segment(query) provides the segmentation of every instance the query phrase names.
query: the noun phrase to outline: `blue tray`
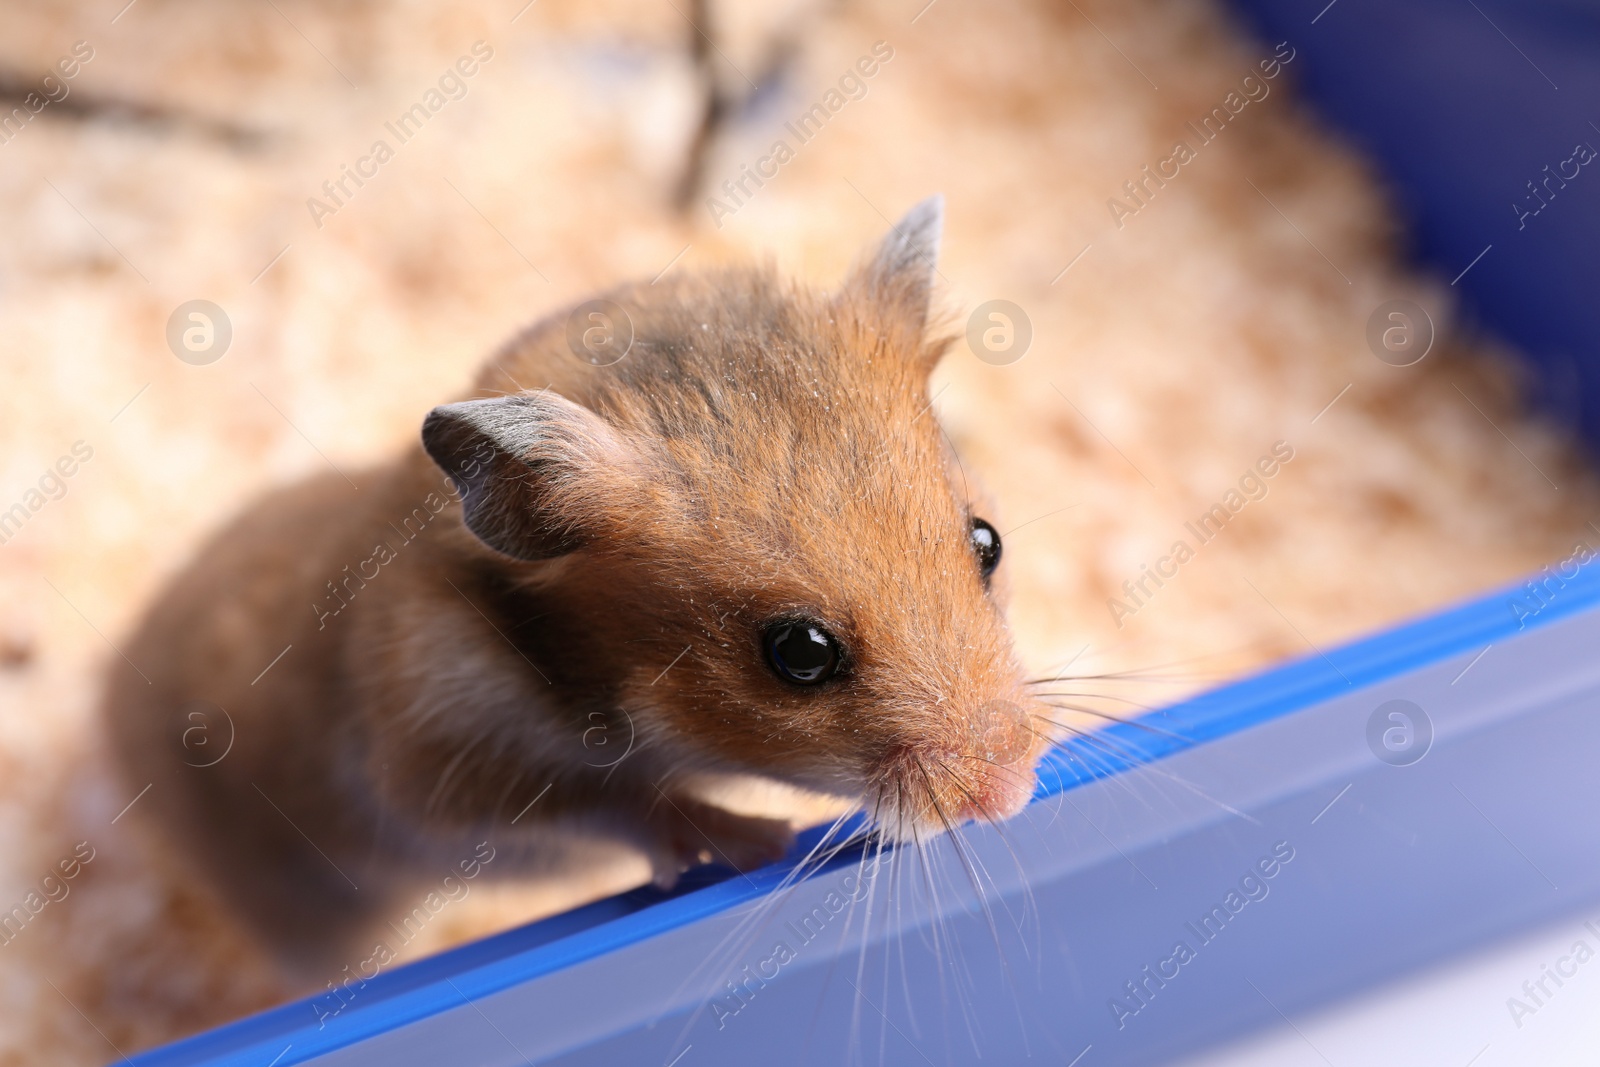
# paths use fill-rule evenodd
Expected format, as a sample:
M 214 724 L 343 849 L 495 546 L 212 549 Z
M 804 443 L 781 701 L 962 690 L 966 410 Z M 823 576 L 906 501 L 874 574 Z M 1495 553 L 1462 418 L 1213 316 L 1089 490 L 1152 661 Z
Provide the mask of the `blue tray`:
M 1547 411 L 1581 431 L 1592 446 L 1600 443 L 1600 240 L 1600 159 L 1566 168 L 1570 181 L 1558 173 L 1580 142 L 1600 151 L 1600 2 L 1586 0 L 1236 0 L 1265 40 L 1289 40 L 1298 52 L 1290 71 L 1319 112 L 1381 164 L 1415 241 L 1414 253 L 1459 293 L 1468 317 L 1514 341 L 1532 360 L 1530 381 Z
M 869 883 L 865 851 L 851 847 L 792 884 L 793 860 L 747 877 L 702 871 L 670 895 L 641 889 L 377 976 L 331 1014 L 328 997 L 297 1002 L 134 1058 L 139 1067 L 215 1064 L 597 1064 L 1008 1063 L 1027 1058 L 1082 1067 L 1163 1062 L 1428 966 L 1600 900 L 1600 824 L 1549 813 L 1600 811 L 1600 781 L 1586 758 L 1600 742 L 1600 572 L 1592 568 L 1519 587 L 1216 690 L 1051 754 L 1034 804 L 1006 828 L 970 827 L 922 858 L 906 851 Z M 1296 46 L 1295 74 L 1322 113 L 1383 162 L 1416 237 L 1416 252 L 1461 293 L 1466 310 L 1528 351 L 1548 407 L 1600 443 L 1600 168 L 1587 166 L 1531 217 L 1512 209 L 1581 141 L 1600 146 L 1600 4 L 1579 0 L 1239 0 L 1264 37 Z
M 1587 773 L 1585 752 L 1600 749 L 1600 662 L 1600 567 L 1547 575 L 1540 595 L 1519 587 L 1205 694 L 1053 753 L 1029 812 L 1005 827 L 970 826 L 959 836 L 975 882 L 950 842 L 922 860 L 905 853 L 892 895 L 887 860 L 872 881 L 862 850 L 850 848 L 787 889 L 792 862 L 750 876 L 708 874 L 673 894 L 639 890 L 378 976 L 330 1017 L 330 997 L 294 1003 L 135 1058 L 140 1067 L 204 1064 L 391 1063 L 668 1064 L 845 1062 L 851 1052 L 886 1063 L 961 1063 L 1045 1054 L 1064 1062 L 1093 1045 L 1096 1063 L 1153 1063 L 1330 999 L 1600 899 L 1600 827 L 1556 826 L 1529 813 L 1598 810 L 1600 777 Z M 1372 730 L 1410 727 L 1426 759 L 1392 755 Z M 1231 890 L 1249 903 L 1228 921 L 1206 918 Z M 1539 774 L 1507 781 L 1506 766 L 1539 767 Z M 1187 941 L 1193 960 L 1172 962 L 1176 942 Z

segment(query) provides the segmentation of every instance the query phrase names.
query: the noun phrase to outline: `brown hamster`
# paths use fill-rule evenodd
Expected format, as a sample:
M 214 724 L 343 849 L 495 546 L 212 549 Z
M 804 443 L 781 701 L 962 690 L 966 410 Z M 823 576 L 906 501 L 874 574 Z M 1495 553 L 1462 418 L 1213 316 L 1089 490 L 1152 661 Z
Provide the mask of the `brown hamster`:
M 786 286 L 764 269 L 732 269 L 610 292 L 634 338 L 621 361 L 600 367 L 573 354 L 564 313 L 534 324 L 486 366 L 473 399 L 436 408 L 424 422 L 421 446 L 357 482 L 325 477 L 269 496 L 216 537 L 152 609 L 129 649 L 112 681 L 106 713 L 128 786 L 153 784 L 139 812 L 273 946 L 305 961 L 325 955 L 406 888 L 493 838 L 497 872 L 562 869 L 593 839 L 642 850 L 664 883 L 707 858 L 746 868 L 780 857 L 793 836 L 787 822 L 732 814 L 696 794 L 694 783 L 721 774 L 757 775 L 858 802 L 891 838 L 924 837 L 968 818 L 1006 818 L 1026 803 L 1045 741 L 991 584 L 1001 551 L 930 409 L 927 377 L 946 346 L 927 321 L 943 205 L 935 198 L 916 207 L 833 295 Z M 215 722 L 211 752 L 189 742 L 204 722 Z M 620 742 L 597 756 L 595 729 Z

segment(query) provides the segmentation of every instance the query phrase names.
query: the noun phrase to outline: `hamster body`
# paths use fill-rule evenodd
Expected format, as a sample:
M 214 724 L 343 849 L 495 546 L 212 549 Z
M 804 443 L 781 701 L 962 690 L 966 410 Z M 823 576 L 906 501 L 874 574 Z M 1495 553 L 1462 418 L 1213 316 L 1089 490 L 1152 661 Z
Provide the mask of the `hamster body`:
M 733 814 L 705 798 L 694 784 L 719 775 L 754 775 L 860 803 L 887 837 L 919 839 L 970 818 L 1005 818 L 1026 803 L 1047 737 L 1012 650 L 994 586 L 1000 549 L 931 412 L 926 380 L 945 343 L 929 335 L 928 311 L 941 208 L 937 199 L 916 207 L 833 295 L 789 287 L 763 269 L 728 270 L 610 292 L 633 339 L 621 361 L 599 367 L 576 356 L 563 314 L 533 325 L 487 364 L 472 399 L 434 409 L 423 426 L 423 445 L 375 472 L 315 480 L 268 496 L 217 536 L 153 607 L 111 679 L 105 713 L 126 784 L 150 790 L 140 816 L 274 948 L 303 961 L 325 956 L 407 888 L 492 838 L 498 873 L 562 869 L 600 848 L 640 850 L 666 885 L 691 864 L 713 859 L 746 869 L 781 856 L 793 836 L 788 822 Z

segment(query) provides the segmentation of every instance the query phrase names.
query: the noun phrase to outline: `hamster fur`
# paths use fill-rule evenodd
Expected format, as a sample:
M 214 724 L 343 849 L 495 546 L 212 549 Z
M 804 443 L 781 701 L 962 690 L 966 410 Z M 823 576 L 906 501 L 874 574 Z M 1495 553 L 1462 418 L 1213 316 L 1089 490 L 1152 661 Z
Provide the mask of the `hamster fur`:
M 943 203 L 936 198 L 915 207 L 832 295 L 790 287 L 762 268 L 733 269 L 611 291 L 634 338 L 620 362 L 597 367 L 573 354 L 564 311 L 532 326 L 487 363 L 471 399 L 435 409 L 424 424 L 424 444 L 377 471 L 313 481 L 269 495 L 217 536 L 149 611 L 128 652 L 133 663 L 114 672 L 105 712 L 122 772 L 131 788 L 152 787 L 139 813 L 179 859 L 287 959 L 313 963 L 341 950 L 397 896 L 492 837 L 498 874 L 559 870 L 603 846 L 640 850 L 665 886 L 690 865 L 712 859 L 745 869 L 780 857 L 793 837 L 788 822 L 732 813 L 710 801 L 694 784 L 721 775 L 756 775 L 859 803 L 889 838 L 923 838 L 970 818 L 1004 819 L 1027 802 L 1048 730 L 1023 678 L 973 535 L 982 512 L 932 413 L 926 380 L 947 343 L 928 326 Z M 774 633 L 832 648 L 835 673 L 803 686 L 774 666 Z M 194 715 L 221 711 L 231 725 L 232 749 L 212 763 L 184 745 Z

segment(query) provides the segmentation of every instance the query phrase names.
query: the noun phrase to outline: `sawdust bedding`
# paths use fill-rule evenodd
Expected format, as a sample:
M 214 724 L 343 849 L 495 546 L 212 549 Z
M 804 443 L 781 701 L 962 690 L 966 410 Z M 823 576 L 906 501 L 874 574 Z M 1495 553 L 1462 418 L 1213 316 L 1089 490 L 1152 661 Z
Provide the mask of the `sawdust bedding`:
M 793 274 L 827 285 L 898 212 L 933 191 L 948 197 L 941 300 L 955 331 L 981 302 L 1002 297 L 1026 310 L 1033 338 L 1024 359 L 995 367 L 960 345 L 935 378 L 936 406 L 966 464 L 998 497 L 1020 646 L 1033 666 L 1091 673 L 1162 666 L 1160 683 L 1132 696 L 1146 702 L 1385 625 L 1569 557 L 1593 536 L 1595 482 L 1570 446 L 1521 408 L 1512 361 L 1453 327 L 1447 286 L 1405 267 L 1381 181 L 1295 102 L 1293 44 L 1249 40 L 1214 5 L 1196 0 L 989 4 L 890 2 L 712 6 L 717 51 L 697 58 L 682 14 L 654 0 L 424 3 L 17 0 L 4 15 L 0 67 L 15 88 L 57 96 L 0 145 L 1 506 L 28 508 L 0 550 L 0 907 L 27 914 L 0 946 L 0 1063 L 97 1063 L 323 986 L 278 974 L 197 889 L 161 877 L 138 840 L 137 798 L 110 777 L 94 721 L 97 678 L 148 597 L 209 531 L 261 490 L 329 467 L 351 473 L 413 438 L 425 410 L 462 389 L 484 354 L 523 323 L 612 281 L 768 253 Z M 481 884 L 433 918 L 406 957 L 639 881 L 625 864 L 577 882 L 529 887 Z M 1364 339 L 1372 309 L 1398 297 L 1429 307 L 1441 334 L 1427 360 L 1402 369 L 1375 360 Z M 193 298 L 215 301 L 231 319 L 231 347 L 205 366 L 176 360 L 165 339 L 172 309 Z M 1289 451 L 1258 494 L 1240 478 L 1276 449 Z M 1221 502 L 1230 517 L 1202 543 L 1185 528 Z M 702 123 L 708 77 L 726 105 L 720 125 Z M 1229 121 L 1203 145 L 1197 129 L 1221 106 Z M 403 141 L 386 127 L 421 103 Z

